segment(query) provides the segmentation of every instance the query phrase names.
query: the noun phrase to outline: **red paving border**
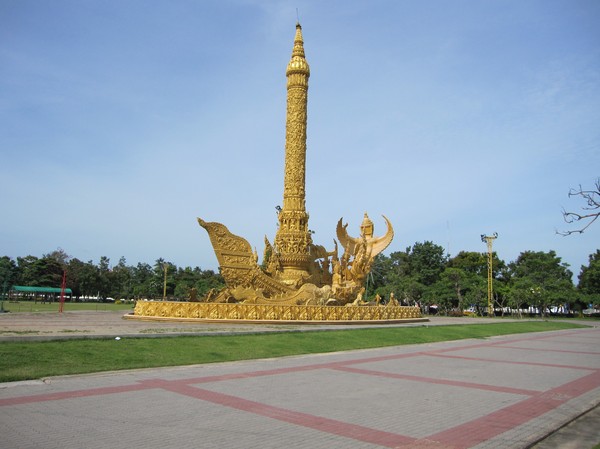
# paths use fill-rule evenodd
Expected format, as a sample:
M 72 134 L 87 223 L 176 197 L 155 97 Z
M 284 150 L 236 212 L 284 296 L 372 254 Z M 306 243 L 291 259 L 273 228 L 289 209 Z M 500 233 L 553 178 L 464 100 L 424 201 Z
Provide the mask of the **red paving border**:
M 427 383 L 476 389 L 497 392 L 530 396 L 538 393 L 538 391 L 522 389 L 469 382 L 448 380 L 428 377 L 402 374 L 390 373 L 372 370 L 352 368 L 353 367 L 342 367 L 340 366 L 335 368 L 336 370 L 365 375 L 376 376 L 397 379 L 408 380 Z
M 455 448 L 468 448 L 480 443 L 520 425 L 554 409 L 565 402 L 600 386 L 600 370 L 596 370 L 589 375 L 547 391 L 539 393 L 529 398 L 477 419 L 432 435 L 428 439 L 451 445 Z
M 180 382 L 160 381 L 149 381 L 163 389 L 187 396 L 211 402 L 211 403 L 229 407 L 289 423 L 353 439 L 359 441 L 376 444 L 386 447 L 393 447 L 415 440 L 412 438 L 389 432 L 381 431 L 367 427 L 343 422 L 336 420 L 310 414 L 295 411 L 233 396 L 187 385 Z
M 512 346 L 516 343 L 556 338 L 556 333 L 538 335 L 528 335 L 512 339 L 508 342 L 491 340 L 455 347 L 392 355 L 357 358 L 343 361 L 313 364 L 295 367 L 270 369 L 176 380 L 152 379 L 124 385 L 0 399 L 0 407 L 49 401 L 71 399 L 152 389 L 160 389 L 215 404 L 352 439 L 358 442 L 364 442 L 392 448 L 405 447 L 426 447 L 462 449 L 470 448 L 534 419 L 573 399 L 600 387 L 600 369 L 580 366 L 520 361 L 512 361 L 455 355 L 450 353 L 465 350 L 490 347 L 547 352 L 553 350 Z M 329 369 L 368 376 L 374 376 L 506 393 L 522 395 L 524 399 L 483 416 L 419 439 L 405 435 L 389 432 L 271 405 L 197 387 L 195 384 L 286 374 L 319 369 Z M 384 372 L 355 367 L 373 362 L 394 360 L 422 356 L 455 358 L 464 360 L 503 364 L 557 367 L 590 371 L 587 375 L 545 391 L 532 390 L 420 376 Z M 595 356 L 600 356 L 600 352 L 563 350 L 558 352 Z M 581 335 L 575 332 L 566 332 L 560 336 Z
M 578 366 L 558 364 L 554 364 L 537 362 L 521 362 L 483 358 L 463 356 L 454 355 L 446 354 L 432 353 L 430 354 L 425 354 L 433 357 L 448 358 L 491 363 L 520 365 L 535 366 L 544 367 L 565 368 L 582 369 L 580 370 L 593 369 L 593 368 Z M 600 352 L 596 354 L 596 355 L 600 355 Z

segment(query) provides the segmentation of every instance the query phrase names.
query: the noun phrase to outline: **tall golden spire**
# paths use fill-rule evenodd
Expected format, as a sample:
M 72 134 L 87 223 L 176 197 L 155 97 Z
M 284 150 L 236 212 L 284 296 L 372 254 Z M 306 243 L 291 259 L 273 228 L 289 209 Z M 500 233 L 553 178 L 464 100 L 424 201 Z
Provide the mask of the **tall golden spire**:
M 279 214 L 279 227 L 275 239 L 275 248 L 279 255 L 282 271 L 280 275 L 282 281 L 292 285 L 309 277 L 311 239 L 308 224 L 309 216 L 305 208 L 306 141 L 308 81 L 310 74 L 309 66 L 305 58 L 302 29 L 298 22 L 296 29 L 291 59 L 286 69 L 287 85 L 287 102 L 283 207 Z
M 356 301 L 365 291 L 365 282 L 375 258 L 380 253 L 390 244 L 394 235 L 391 223 L 384 216 L 388 229 L 385 235 L 375 238 L 373 223 L 365 212 L 359 237 L 350 237 L 342 218 L 337 223 L 336 234 L 345 254 L 338 258 L 338 243 L 330 253 L 322 246 L 313 244 L 308 224 L 309 217 L 305 204 L 305 187 L 307 136 L 307 103 L 310 69 L 306 60 L 301 25 L 297 24 L 291 58 L 287 66 L 287 100 L 283 208 L 278 208 L 278 228 L 273 246 L 265 237 L 265 255 L 262 266 L 258 264 L 258 254 L 244 238 L 233 234 L 221 223 L 205 221 L 199 218 L 198 222 L 208 233 L 219 263 L 220 271 L 227 286 L 216 295 L 207 295 L 206 302 L 242 302 L 261 307 L 260 311 L 243 312 L 245 318 L 261 316 L 270 317 L 273 312 L 263 308 L 268 304 L 291 305 L 320 305 L 327 300 L 327 304 L 341 305 Z M 235 311 L 236 320 L 241 312 Z
M 287 68 L 286 74 L 288 77 L 288 83 L 289 81 L 289 77 L 291 73 L 298 73 L 302 75 L 306 75 L 305 81 L 307 82 L 310 72 L 309 66 L 305 58 L 305 54 L 303 44 L 303 40 L 301 24 L 297 23 L 293 49 L 292 56 Z

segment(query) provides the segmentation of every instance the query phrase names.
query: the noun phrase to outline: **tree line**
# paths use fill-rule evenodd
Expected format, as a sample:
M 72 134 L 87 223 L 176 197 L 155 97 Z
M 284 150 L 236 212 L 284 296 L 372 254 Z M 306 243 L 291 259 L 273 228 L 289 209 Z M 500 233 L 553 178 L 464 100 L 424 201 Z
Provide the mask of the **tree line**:
M 86 296 L 111 297 L 117 299 L 149 299 L 162 298 L 165 291 L 168 298 L 181 300 L 200 299 L 211 289 L 219 289 L 224 286 L 223 278 L 212 270 L 178 266 L 159 257 L 152 265 L 145 263 L 129 266 L 123 256 L 112 268 L 108 257 L 101 257 L 99 263 L 85 262 L 69 256 L 63 250 L 59 249 L 39 258 L 31 255 L 14 260 L 7 256 L 0 257 L 0 287 L 5 291 L 14 285 L 60 287 L 64 273 L 75 298 Z M 405 251 L 392 252 L 389 256 L 379 254 L 367 279 L 365 299 L 372 300 L 377 294 L 385 301 L 393 293 L 395 298 L 405 305 L 435 306 L 443 314 L 459 313 L 470 308 L 476 313 L 483 314 L 488 304 L 487 281 L 487 253 L 462 251 L 453 257 L 448 256 L 443 247 L 427 240 L 408 247 Z M 590 304 L 600 307 L 600 249 L 589 256 L 588 265 L 581 266 L 577 286 L 572 282 L 573 274 L 554 251 L 543 252 L 523 251 L 515 261 L 507 263 L 493 253 L 492 266 L 494 307 L 498 310 L 508 309 L 521 310 L 532 308 L 542 313 L 548 313 L 553 306 L 576 311 L 588 308 Z
M 59 249 L 39 258 L 34 256 L 17 257 L 16 261 L 7 256 L 0 257 L 0 287 L 5 291 L 14 285 L 49 287 L 61 287 L 63 273 L 66 273 L 67 287 L 71 289 L 73 298 L 89 297 L 123 299 L 149 299 L 162 298 L 166 288 L 166 296 L 173 299 L 187 300 L 196 297 L 200 297 L 213 288 L 219 289 L 225 285 L 221 276 L 212 270 L 203 270 L 198 267 L 180 267 L 159 257 L 153 265 L 142 263 L 135 265 L 128 265 L 125 258 L 121 257 L 116 265 L 110 267 L 110 258 L 102 256 L 98 264 L 91 261 L 85 262 L 69 256 L 63 250 Z
M 449 314 L 471 308 L 474 312 L 482 315 L 488 304 L 488 255 L 484 253 L 462 251 L 453 257 L 449 257 L 442 246 L 427 241 L 422 243 L 417 243 L 403 251 L 394 252 L 387 256 L 378 254 L 367 282 L 367 289 L 387 298 L 393 292 L 395 298 L 405 304 L 418 304 L 423 307 L 436 306 L 442 313 Z M 572 280 L 573 274 L 555 251 L 523 251 L 516 260 L 508 263 L 498 258 L 496 252 L 492 255 L 493 305 L 498 313 L 512 309 L 517 313 L 528 309 L 544 315 L 553 311 L 580 311 L 592 305 L 600 306 L 600 249 L 589 256 L 588 265 L 581 267 L 576 286 Z

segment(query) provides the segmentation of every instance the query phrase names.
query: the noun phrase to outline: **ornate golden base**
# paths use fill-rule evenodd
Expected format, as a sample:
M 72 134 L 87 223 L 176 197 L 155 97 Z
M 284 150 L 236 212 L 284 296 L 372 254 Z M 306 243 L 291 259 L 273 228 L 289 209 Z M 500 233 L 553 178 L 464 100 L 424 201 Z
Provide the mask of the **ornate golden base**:
M 146 302 L 138 301 L 132 314 L 125 318 L 140 319 L 197 320 L 222 322 L 227 321 L 269 323 L 285 323 L 304 324 L 308 323 L 355 324 L 378 323 L 382 324 L 395 322 L 418 321 L 429 321 L 422 317 L 418 307 L 394 306 L 313 306 L 216 303 Z

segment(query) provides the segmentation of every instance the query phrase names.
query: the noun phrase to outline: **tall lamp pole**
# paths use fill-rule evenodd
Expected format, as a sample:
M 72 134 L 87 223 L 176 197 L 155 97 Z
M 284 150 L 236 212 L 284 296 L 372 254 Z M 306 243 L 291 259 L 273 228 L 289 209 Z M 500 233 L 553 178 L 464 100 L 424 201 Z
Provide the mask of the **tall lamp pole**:
M 66 270 L 63 270 L 63 276 L 61 286 L 60 302 L 59 309 L 59 313 L 63 313 L 65 299 L 66 283 Z
M 8 282 L 6 279 L 3 284 L 2 297 L 2 299 L 0 299 L 0 313 L 2 313 L 6 312 L 4 309 L 4 302 L 6 299 L 6 297 Z
M 163 301 L 167 300 L 166 299 L 167 280 L 168 264 L 165 262 L 163 265 L 164 274 L 163 293 Z
M 493 241 L 498 237 L 498 233 L 494 231 L 494 234 L 490 236 L 483 234 L 481 236 L 481 241 L 487 244 L 488 258 L 487 262 L 488 274 L 488 317 L 494 316 L 493 299 L 493 289 L 492 285 L 493 279 L 492 260 L 493 262 L 492 254 L 493 256 L 492 247 Z

